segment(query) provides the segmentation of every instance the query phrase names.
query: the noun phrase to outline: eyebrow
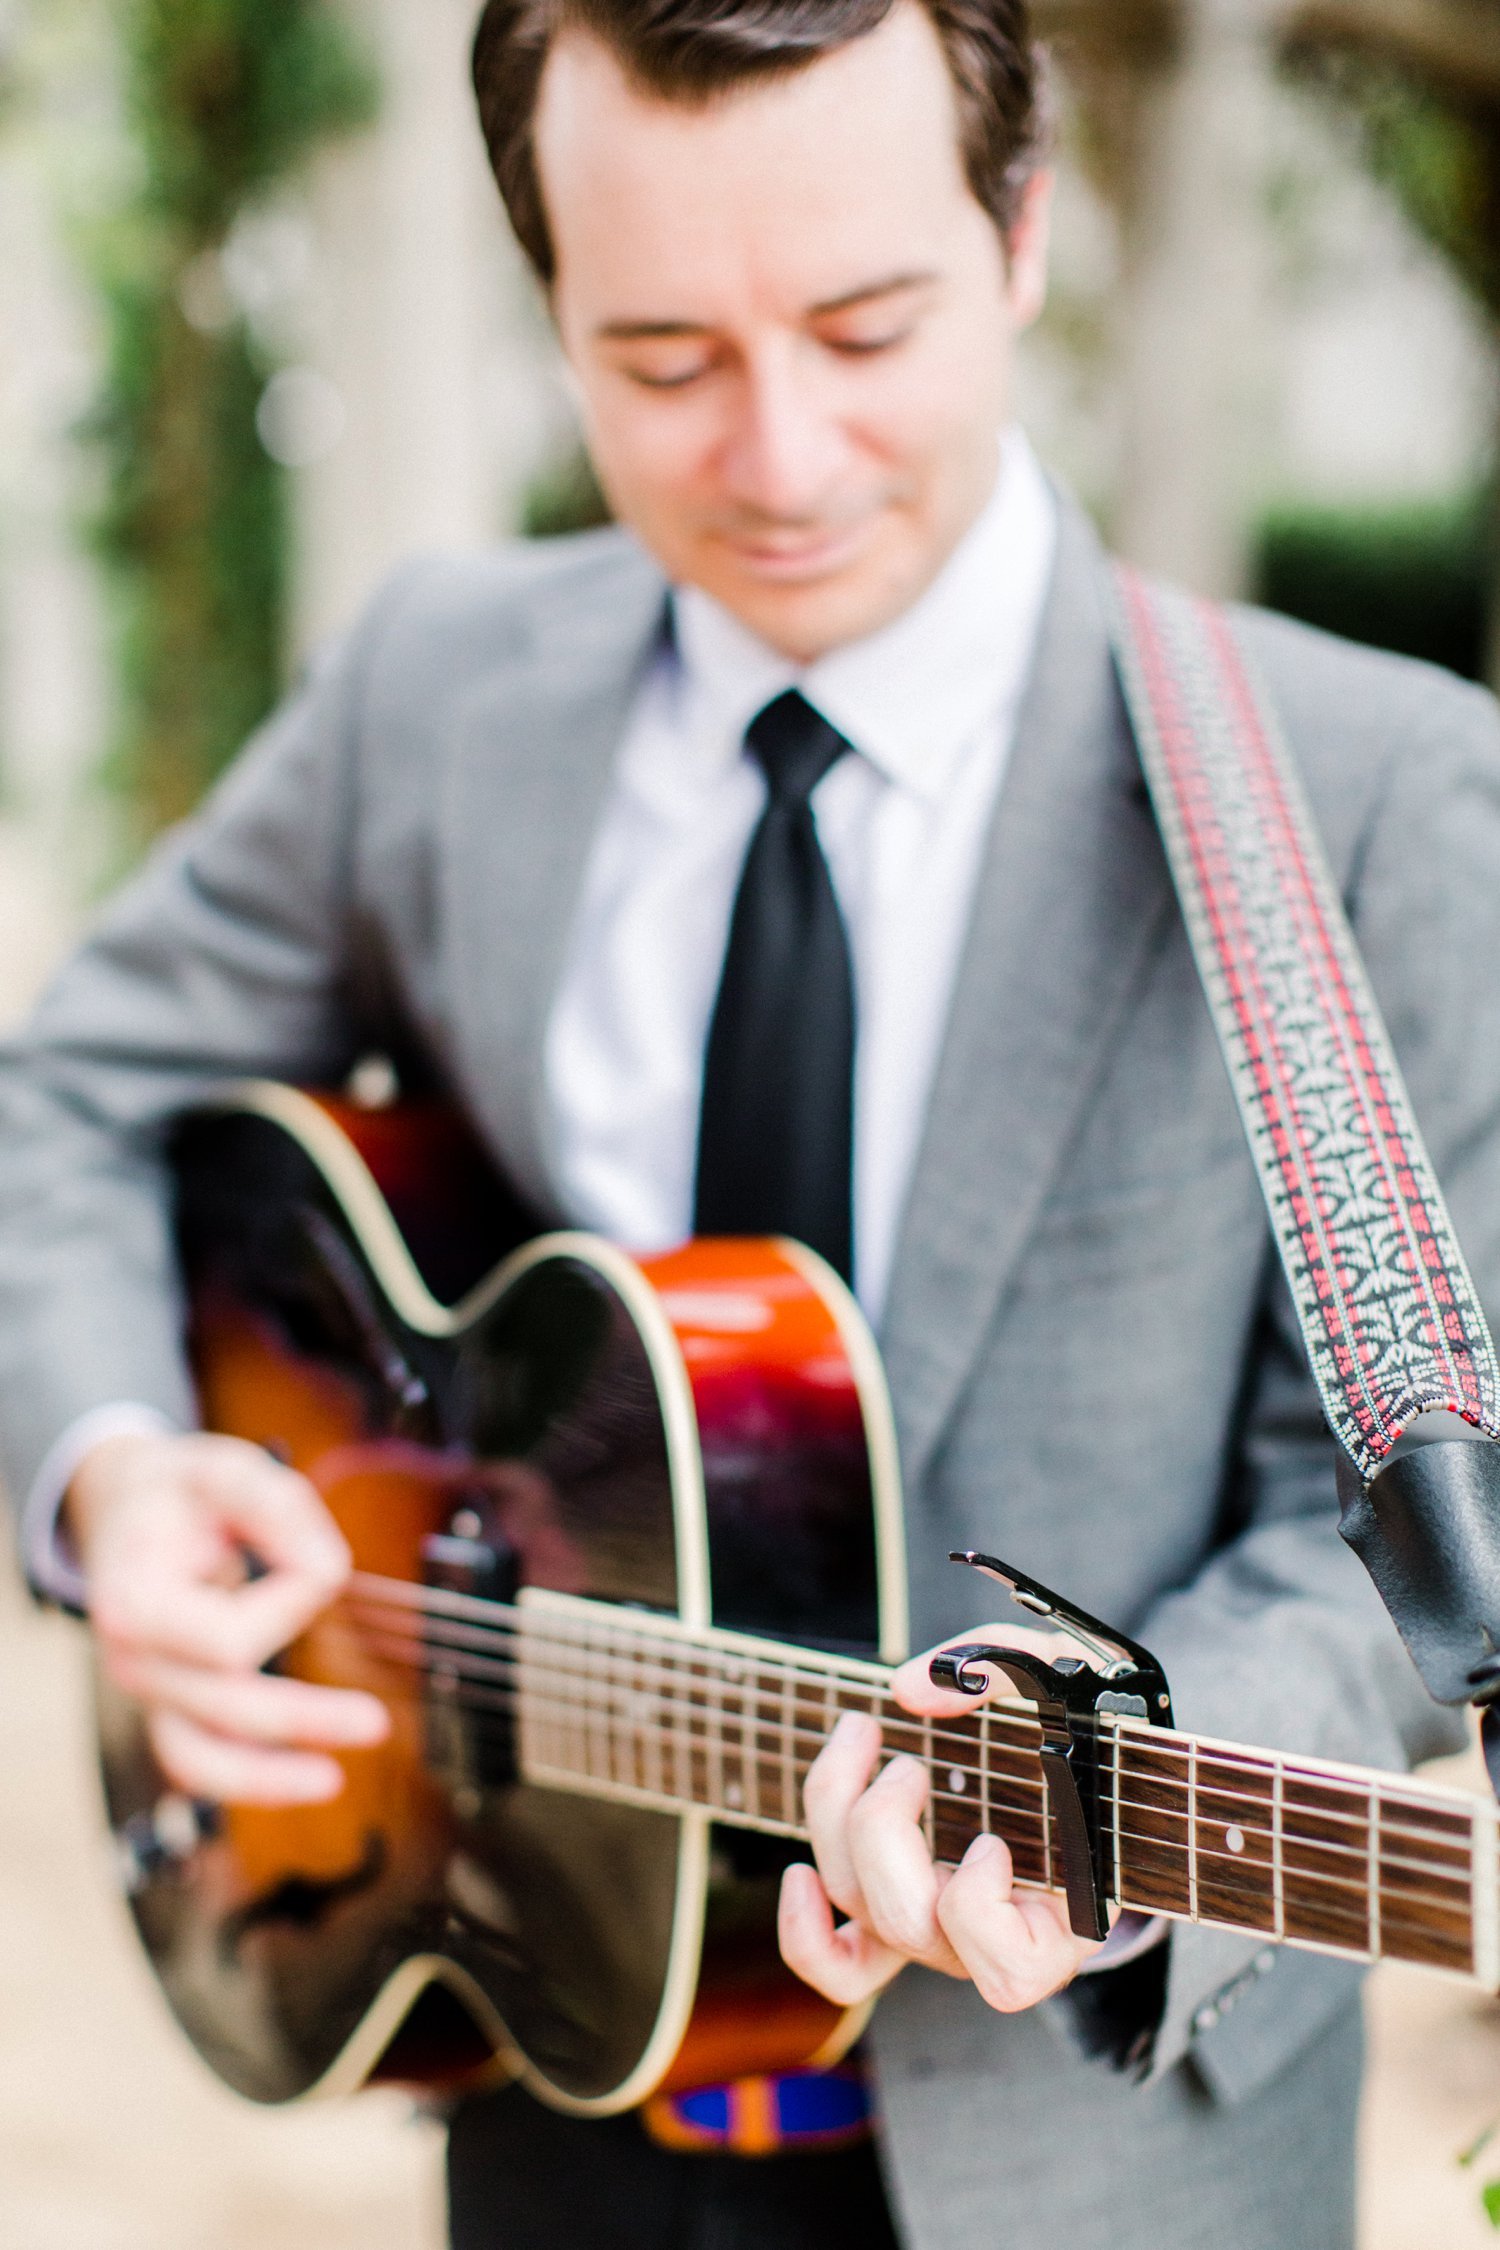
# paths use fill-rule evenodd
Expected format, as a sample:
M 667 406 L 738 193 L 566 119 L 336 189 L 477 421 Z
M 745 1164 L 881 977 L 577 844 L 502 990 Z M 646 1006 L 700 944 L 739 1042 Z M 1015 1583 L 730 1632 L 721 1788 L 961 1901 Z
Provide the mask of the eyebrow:
M 821 301 L 808 308 L 807 317 L 815 319 L 827 317 L 889 296 L 932 286 L 939 277 L 935 271 L 919 270 L 890 275 L 858 286 L 831 299 Z M 601 340 L 628 342 L 697 336 L 706 332 L 707 324 L 681 320 L 622 320 L 604 322 L 594 331 Z

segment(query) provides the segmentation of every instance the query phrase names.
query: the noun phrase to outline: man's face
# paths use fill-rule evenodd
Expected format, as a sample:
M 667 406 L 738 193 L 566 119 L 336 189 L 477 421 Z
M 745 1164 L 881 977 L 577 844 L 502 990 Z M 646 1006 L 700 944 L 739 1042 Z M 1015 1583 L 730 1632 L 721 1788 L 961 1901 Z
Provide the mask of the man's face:
M 536 122 L 537 159 L 557 260 L 553 310 L 580 393 L 591 454 L 609 499 L 676 582 L 701 586 L 762 638 L 799 663 L 879 629 L 921 594 L 983 505 L 996 475 L 996 436 L 1007 414 L 1015 339 L 1041 306 L 1045 275 L 1046 183 L 1035 187 L 1009 254 L 964 177 L 953 88 L 935 32 L 916 0 L 901 0 L 877 31 L 785 77 L 751 83 L 700 107 L 664 102 L 635 88 L 605 45 L 580 32 L 564 35 L 546 62 Z

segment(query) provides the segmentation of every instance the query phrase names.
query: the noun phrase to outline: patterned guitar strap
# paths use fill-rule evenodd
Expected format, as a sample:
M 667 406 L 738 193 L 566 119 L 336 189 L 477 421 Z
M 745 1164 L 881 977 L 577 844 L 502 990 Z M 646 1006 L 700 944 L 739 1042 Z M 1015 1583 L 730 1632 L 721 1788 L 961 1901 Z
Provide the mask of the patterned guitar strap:
M 1113 566 L 1107 587 L 1117 665 L 1173 878 L 1256 1165 L 1325 1414 L 1336 1441 L 1342 1536 L 1369 1570 L 1431 1695 L 1451 1705 L 1500 1697 L 1500 1443 L 1500 1371 L 1491 1334 L 1466 1267 L 1288 748 L 1227 611 Z M 1500 1722 L 1487 1708 L 1483 1731 L 1492 1780 L 1500 1794 Z

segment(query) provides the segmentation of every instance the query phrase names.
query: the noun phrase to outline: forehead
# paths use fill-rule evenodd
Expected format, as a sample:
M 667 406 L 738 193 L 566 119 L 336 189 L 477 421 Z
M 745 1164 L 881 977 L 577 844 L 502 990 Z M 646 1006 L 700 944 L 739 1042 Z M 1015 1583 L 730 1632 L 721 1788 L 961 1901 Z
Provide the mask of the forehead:
M 702 104 L 668 101 L 639 88 L 609 49 L 588 34 L 570 31 L 556 43 L 543 74 L 535 127 L 538 168 L 556 252 L 560 290 L 585 290 L 606 319 L 685 292 L 708 314 L 715 299 L 755 295 L 809 304 L 832 299 L 872 275 L 940 265 L 963 205 L 980 218 L 963 173 L 953 86 L 931 21 L 914 0 L 900 0 L 878 30 L 783 76 L 748 81 Z

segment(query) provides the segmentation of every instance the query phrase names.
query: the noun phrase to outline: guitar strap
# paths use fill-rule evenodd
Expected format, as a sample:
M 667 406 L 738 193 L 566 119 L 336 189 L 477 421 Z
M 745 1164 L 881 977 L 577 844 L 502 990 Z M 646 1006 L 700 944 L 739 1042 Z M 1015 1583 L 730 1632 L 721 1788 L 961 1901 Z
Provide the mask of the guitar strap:
M 1106 591 L 1118 670 L 1174 882 L 1257 1169 L 1322 1405 L 1338 1447 L 1341 1532 L 1371 1573 L 1431 1694 L 1446 1703 L 1500 1694 L 1500 1443 L 1500 1395 L 1500 1365 L 1289 750 L 1228 611 L 1112 565 Z

